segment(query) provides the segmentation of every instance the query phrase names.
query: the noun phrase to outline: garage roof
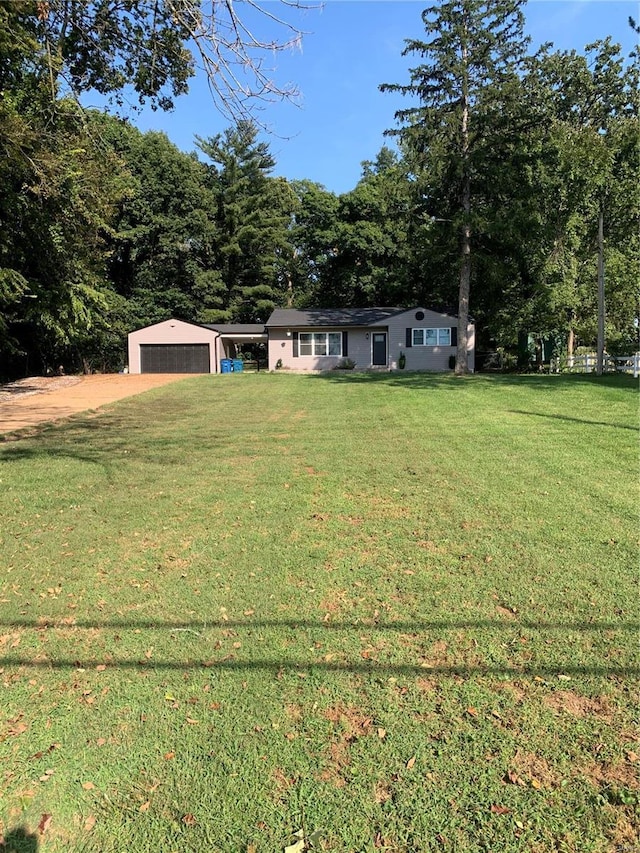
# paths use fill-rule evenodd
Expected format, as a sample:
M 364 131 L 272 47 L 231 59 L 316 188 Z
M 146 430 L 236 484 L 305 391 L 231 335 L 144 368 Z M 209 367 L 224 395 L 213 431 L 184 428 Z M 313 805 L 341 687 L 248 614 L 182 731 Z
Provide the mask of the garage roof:
M 222 335 L 251 335 L 253 336 L 266 334 L 266 328 L 264 324 L 208 324 L 204 323 L 200 324 L 205 328 L 216 331 Z

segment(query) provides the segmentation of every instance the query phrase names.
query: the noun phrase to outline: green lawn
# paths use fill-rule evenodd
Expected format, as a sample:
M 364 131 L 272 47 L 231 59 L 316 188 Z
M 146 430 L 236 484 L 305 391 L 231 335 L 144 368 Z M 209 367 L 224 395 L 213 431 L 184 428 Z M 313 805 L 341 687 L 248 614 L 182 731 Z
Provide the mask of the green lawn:
M 0 829 L 10 849 L 50 851 L 278 853 L 303 833 L 321 851 L 632 853 L 638 849 L 638 502 L 638 399 L 634 382 L 624 377 L 440 377 L 425 375 L 259 375 L 197 377 L 0 445 Z

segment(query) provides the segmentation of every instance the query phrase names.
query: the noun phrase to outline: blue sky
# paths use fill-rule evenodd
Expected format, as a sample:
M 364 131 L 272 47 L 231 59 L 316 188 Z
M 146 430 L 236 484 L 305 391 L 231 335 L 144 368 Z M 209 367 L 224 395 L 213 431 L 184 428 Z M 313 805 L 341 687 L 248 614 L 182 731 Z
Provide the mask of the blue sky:
M 412 58 L 400 56 L 406 38 L 420 38 L 424 33 L 420 15 L 429 2 L 421 0 L 325 0 L 323 8 L 308 11 L 298 18 L 284 8 L 282 13 L 306 31 L 301 48 L 269 57 L 274 79 L 281 84 L 294 82 L 301 93 L 298 106 L 289 103 L 272 105 L 259 114 L 260 121 L 271 129 L 266 138 L 278 163 L 273 173 L 291 179 L 308 178 L 339 194 L 352 189 L 360 178 L 362 160 L 373 159 L 385 141 L 384 130 L 394 126 L 394 111 L 404 105 L 402 97 L 378 92 L 379 83 L 406 83 Z M 625 55 L 635 46 L 635 37 L 628 24 L 628 17 L 640 18 L 640 4 L 635 0 L 530 0 L 525 8 L 526 30 L 534 47 L 551 40 L 557 48 L 583 50 L 586 44 L 609 35 L 622 44 Z M 207 138 L 223 131 L 230 123 L 216 112 L 204 80 L 193 79 L 189 94 L 178 99 L 172 113 L 145 111 L 129 118 L 142 130 L 163 130 L 180 149 L 193 151 L 195 135 Z M 266 0 L 265 7 L 280 12 L 275 0 Z

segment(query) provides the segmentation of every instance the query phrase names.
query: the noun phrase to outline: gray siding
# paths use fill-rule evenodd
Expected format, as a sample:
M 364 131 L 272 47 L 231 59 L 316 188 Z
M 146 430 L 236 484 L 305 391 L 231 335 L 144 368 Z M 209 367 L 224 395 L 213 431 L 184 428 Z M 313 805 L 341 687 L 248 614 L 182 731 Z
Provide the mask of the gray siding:
M 457 318 L 421 308 L 414 308 L 389 318 L 387 325 L 346 328 L 348 335 L 348 357 L 356 362 L 356 370 L 370 369 L 372 365 L 372 334 L 376 331 L 388 331 L 388 369 L 398 369 L 398 360 L 402 351 L 406 356 L 406 370 L 442 372 L 449 370 L 449 356 L 455 355 L 456 347 L 406 347 L 406 328 L 428 328 L 457 327 Z M 294 357 L 292 352 L 295 332 L 326 331 L 344 331 L 345 327 L 319 328 L 308 327 L 294 328 L 269 328 L 269 369 L 274 371 L 277 361 L 282 360 L 282 368 L 298 371 L 331 370 L 341 359 L 336 356 L 315 357 L 309 356 Z M 470 370 L 474 370 L 474 325 L 468 325 L 469 342 L 468 346 Z M 421 310 L 425 315 L 423 320 L 418 321 L 414 315 Z
M 456 354 L 456 346 L 442 347 L 406 347 L 406 328 L 436 328 L 457 327 L 457 317 L 435 312 L 422 308 L 413 308 L 394 317 L 389 319 L 389 339 L 390 369 L 398 369 L 398 361 L 401 351 L 406 357 L 406 370 L 431 371 L 437 372 L 449 370 L 449 357 Z M 471 323 L 468 327 L 468 337 L 469 369 L 474 371 L 475 335 L 475 328 Z M 424 319 L 417 320 L 415 314 L 421 310 L 424 314 Z

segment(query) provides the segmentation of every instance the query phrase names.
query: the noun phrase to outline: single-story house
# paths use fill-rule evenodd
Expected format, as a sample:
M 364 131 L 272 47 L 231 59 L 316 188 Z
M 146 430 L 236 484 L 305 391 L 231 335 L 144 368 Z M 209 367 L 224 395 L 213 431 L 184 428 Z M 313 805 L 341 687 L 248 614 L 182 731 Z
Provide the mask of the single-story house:
M 450 371 L 450 357 L 456 354 L 458 318 L 419 307 L 408 309 L 388 308 L 340 309 L 275 309 L 265 324 L 198 324 L 172 319 L 129 333 L 129 373 L 219 373 L 221 359 L 235 356 L 237 347 L 243 343 L 258 342 L 267 344 L 269 370 L 288 369 L 299 371 L 329 370 L 348 359 L 359 369 L 395 370 L 403 363 L 406 370 Z M 475 335 L 473 323 L 468 325 L 469 368 L 474 369 Z
M 400 356 L 404 355 L 405 370 L 446 371 L 450 369 L 450 356 L 456 356 L 458 318 L 419 307 L 409 309 L 387 308 L 344 309 L 276 309 L 267 321 L 269 361 L 270 370 L 279 367 L 300 370 L 330 370 L 346 358 L 353 361 L 359 369 L 399 369 Z M 473 324 L 468 325 L 468 349 L 470 370 L 474 368 L 475 332 Z

